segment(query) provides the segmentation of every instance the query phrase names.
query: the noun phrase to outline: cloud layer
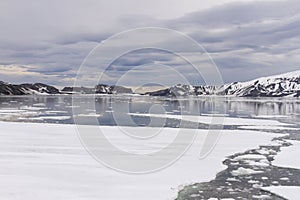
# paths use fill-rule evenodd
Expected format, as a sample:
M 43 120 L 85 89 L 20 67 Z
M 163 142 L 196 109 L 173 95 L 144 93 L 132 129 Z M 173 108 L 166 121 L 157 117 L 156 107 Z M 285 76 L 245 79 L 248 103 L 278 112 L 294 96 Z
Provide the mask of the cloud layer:
M 112 35 L 130 28 L 137 28 L 147 26 L 155 26 L 173 29 L 181 32 L 189 36 L 201 44 L 207 51 L 219 68 L 225 82 L 250 80 L 257 77 L 286 72 L 299 69 L 300 59 L 299 55 L 300 51 L 300 3 L 295 0 L 285 1 L 236 1 L 208 8 L 181 16 L 178 7 L 174 6 L 174 10 L 170 9 L 171 14 L 163 14 L 168 10 L 165 4 L 160 12 L 154 10 L 154 5 L 147 6 L 137 2 L 134 8 L 114 0 L 110 5 L 101 1 L 94 2 L 95 4 L 79 1 L 74 4 L 65 0 L 58 8 L 58 2 L 44 5 L 39 1 L 30 1 L 31 5 L 19 5 L 15 3 L 1 3 L 0 23 L 3 31 L 0 40 L 0 80 L 11 82 L 44 82 L 56 85 L 72 85 L 78 69 L 84 59 L 97 44 Z M 130 72 L 130 85 L 139 84 L 139 80 L 152 79 L 156 81 L 170 79 L 164 83 L 171 84 L 177 81 L 170 69 L 162 66 L 168 66 L 188 76 L 192 83 L 198 84 L 199 80 L 193 76 L 193 71 L 187 63 L 170 53 L 157 50 L 141 50 L 126 54 L 114 61 L 107 71 L 107 83 L 113 83 L 125 73 Z M 203 65 L 203 58 L 190 56 L 194 62 Z M 102 6 L 108 6 L 105 13 L 97 14 L 97 8 L 101 7 L 101 11 L 105 10 Z M 170 41 L 167 45 L 179 47 L 183 45 Z M 139 10 L 133 15 L 130 9 Z M 12 15 L 12 9 L 16 14 Z M 182 52 L 187 53 L 187 49 Z

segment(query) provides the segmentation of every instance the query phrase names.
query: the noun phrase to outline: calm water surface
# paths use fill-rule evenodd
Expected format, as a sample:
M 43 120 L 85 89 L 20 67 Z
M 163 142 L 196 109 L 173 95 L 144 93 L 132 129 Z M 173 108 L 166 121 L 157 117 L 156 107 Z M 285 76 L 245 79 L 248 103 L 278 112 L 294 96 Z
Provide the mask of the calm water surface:
M 164 113 L 178 115 L 204 115 L 219 114 L 231 117 L 254 118 L 275 118 L 278 120 L 291 123 L 300 124 L 300 99 L 250 98 L 216 97 L 185 97 L 180 99 L 159 97 L 139 96 L 118 96 L 114 95 L 98 96 L 79 95 L 73 97 L 76 102 L 76 106 L 72 100 L 72 96 L 62 96 L 0 96 L 0 121 L 52 123 L 70 124 L 74 123 L 73 109 L 76 109 L 76 117 L 80 117 L 81 124 L 93 124 L 91 119 L 97 118 L 100 125 L 117 125 L 133 126 L 132 121 L 138 126 L 161 126 L 160 120 L 152 120 L 148 117 L 129 116 L 128 113 L 149 113 L 162 114 Z M 165 126 L 176 127 L 176 120 L 171 123 L 165 124 Z

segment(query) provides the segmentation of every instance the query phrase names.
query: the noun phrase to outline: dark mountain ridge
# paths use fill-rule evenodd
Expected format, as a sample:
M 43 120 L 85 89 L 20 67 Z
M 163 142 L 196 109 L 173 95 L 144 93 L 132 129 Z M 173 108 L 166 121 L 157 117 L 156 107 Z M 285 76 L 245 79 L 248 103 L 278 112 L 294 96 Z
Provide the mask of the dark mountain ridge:
M 237 82 L 221 85 L 223 86 L 203 86 L 183 85 L 179 84 L 166 89 L 145 93 L 145 95 L 156 96 L 167 96 L 171 97 L 182 96 L 191 96 L 218 95 L 227 96 L 250 97 L 300 97 L 300 70 L 284 74 L 273 76 L 259 78 L 248 82 Z M 134 94 L 131 88 L 120 86 L 100 84 L 93 88 L 83 87 L 65 87 L 61 90 L 58 89 L 52 86 L 41 83 L 27 84 L 11 84 L 0 81 L 0 95 L 45 95 L 68 94 Z

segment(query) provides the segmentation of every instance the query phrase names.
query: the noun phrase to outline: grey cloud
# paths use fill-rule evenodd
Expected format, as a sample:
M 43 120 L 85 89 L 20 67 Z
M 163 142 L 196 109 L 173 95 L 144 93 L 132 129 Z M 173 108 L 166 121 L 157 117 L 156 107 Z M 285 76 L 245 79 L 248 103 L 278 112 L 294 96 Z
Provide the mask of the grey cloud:
M 9 8 L 4 6 L 0 11 L 5 12 L 1 15 L 0 22 L 3 26 L 3 36 L 0 40 L 0 61 L 3 65 L 14 64 L 34 65 L 38 67 L 28 71 L 36 72 L 46 75 L 52 75 L 46 81 L 57 84 L 71 84 L 81 63 L 91 50 L 101 41 L 115 33 L 131 28 L 146 26 L 154 26 L 170 28 L 180 31 L 190 36 L 205 47 L 219 67 L 225 82 L 233 81 L 237 78 L 241 81 L 269 74 L 295 70 L 299 68 L 300 60 L 299 56 L 300 42 L 300 14 L 300 2 L 293 0 L 244 3 L 238 2 L 226 4 L 186 15 L 172 20 L 159 20 L 152 16 L 130 15 L 124 12 L 124 17 L 120 18 L 118 22 L 108 19 L 90 16 L 86 17 L 86 26 L 83 20 L 83 13 L 76 15 L 70 15 L 78 12 L 78 7 L 64 16 L 62 10 L 68 3 L 62 3 L 63 7 L 58 8 L 57 16 L 47 16 L 46 11 L 46 7 L 42 6 L 40 12 L 38 4 L 36 12 L 26 17 L 25 24 L 19 27 L 13 26 L 12 22 L 17 23 L 21 16 L 16 16 L 7 21 L 4 16 Z M 138 66 L 145 71 L 145 75 L 135 68 L 135 72 L 139 75 L 136 79 L 144 79 L 151 70 L 150 66 L 158 63 L 168 65 L 181 72 L 189 75 L 194 73 L 186 63 L 167 53 L 149 50 L 131 53 L 116 60 L 108 69 L 110 76 L 116 78 Z M 182 49 L 182 44 L 172 41 L 165 42 L 183 51 L 188 51 L 188 49 Z M 166 74 L 159 74 L 159 71 L 154 71 L 158 78 L 166 78 Z M 15 11 L 23 14 L 29 8 L 24 9 L 19 8 Z M 196 62 L 201 65 L 206 62 L 199 58 Z M 96 12 L 95 7 L 91 10 L 93 16 Z M 25 76 L 24 81 L 30 79 Z M 40 19 L 34 18 L 41 15 Z M 190 78 L 195 82 L 194 78 Z

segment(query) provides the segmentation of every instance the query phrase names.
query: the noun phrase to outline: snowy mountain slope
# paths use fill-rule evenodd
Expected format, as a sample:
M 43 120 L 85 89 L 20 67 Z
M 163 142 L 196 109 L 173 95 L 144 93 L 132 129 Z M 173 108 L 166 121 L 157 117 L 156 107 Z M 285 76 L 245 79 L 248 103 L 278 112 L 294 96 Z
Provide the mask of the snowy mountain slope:
M 180 85 L 176 85 L 166 89 L 154 92 L 146 93 L 152 96 L 171 96 L 206 95 L 227 95 L 245 97 L 281 97 L 285 96 L 298 97 L 300 96 L 300 70 L 284 74 L 266 77 L 259 78 L 251 81 L 245 82 L 236 82 L 228 84 L 221 86 L 202 86 Z
M 260 78 L 246 82 L 236 82 L 219 86 L 201 86 L 183 85 L 179 84 L 166 89 L 146 93 L 147 95 L 154 96 L 188 96 L 192 95 L 196 96 L 207 95 L 226 95 L 244 97 L 282 97 L 286 96 L 293 97 L 300 97 L 300 70 L 284 74 Z M 30 84 L 23 84 L 17 85 L 5 83 L 0 81 L 0 95 L 17 95 L 40 94 L 56 94 L 65 93 L 70 94 L 74 93 L 91 94 L 129 94 L 133 93 L 132 89 L 120 86 L 112 86 L 100 84 L 93 88 L 77 87 L 78 88 L 70 87 L 66 87 L 61 91 L 54 87 L 40 83 Z
M 17 85 L 5 83 L 0 81 L 0 95 L 21 95 L 40 94 L 60 94 L 60 91 L 56 88 L 55 87 L 40 83 L 30 84 L 23 84 Z
M 70 94 L 78 93 L 81 94 L 121 94 L 125 93 L 129 94 L 133 93 L 131 89 L 129 88 L 124 87 L 120 86 L 111 86 L 103 84 L 100 84 L 93 88 L 81 87 L 67 87 L 63 88 L 61 92 L 63 93 Z
M 120 86 L 114 86 L 116 85 L 110 86 L 102 84 L 100 84 L 96 86 L 96 93 L 105 94 L 116 94 L 129 93 L 129 94 L 133 93 L 131 89 L 129 88 L 124 87 Z
M 223 91 L 219 91 L 226 95 L 257 97 L 274 97 L 291 96 L 295 96 L 299 97 L 300 91 L 300 71 L 295 71 L 289 73 L 273 76 L 268 77 L 264 77 L 250 81 L 246 82 L 238 82 L 224 85 L 222 88 Z

